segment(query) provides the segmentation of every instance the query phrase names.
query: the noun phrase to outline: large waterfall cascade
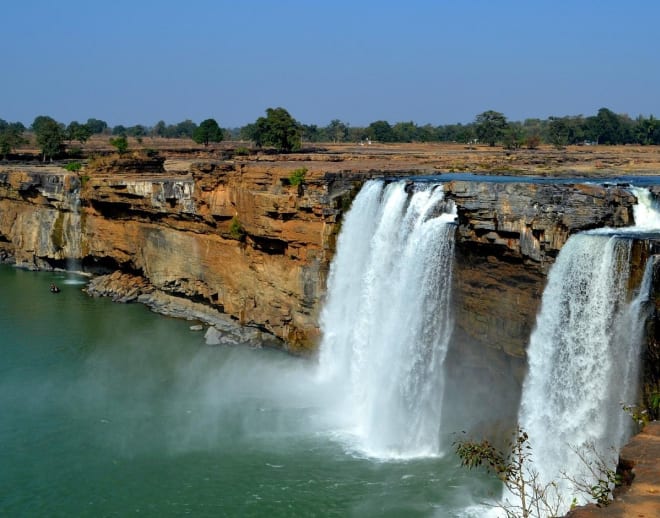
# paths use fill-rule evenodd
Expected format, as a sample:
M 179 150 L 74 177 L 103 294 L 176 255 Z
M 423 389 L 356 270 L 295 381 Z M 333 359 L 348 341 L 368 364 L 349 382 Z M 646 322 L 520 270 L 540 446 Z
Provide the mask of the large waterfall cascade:
M 442 369 L 452 331 L 450 308 L 455 210 L 452 202 L 446 202 L 441 185 L 414 185 L 409 193 L 404 182 L 386 184 L 382 181 L 370 181 L 361 189 L 344 221 L 329 279 L 327 300 L 321 316 L 323 335 L 320 353 L 320 377 L 339 393 L 339 410 L 354 447 L 363 454 L 380 458 L 407 458 L 441 454 L 440 432 L 443 379 Z
M 649 260 L 638 294 L 629 302 L 629 288 L 631 241 L 628 236 L 620 237 L 615 229 L 602 229 L 573 235 L 564 246 L 550 272 L 528 351 L 529 370 L 524 384 L 518 423 L 529 435 L 532 446 L 534 469 L 538 471 L 541 483 L 558 482 L 557 496 L 562 500 L 561 512 L 566 512 L 575 496 L 582 504 L 588 500 L 584 494 L 576 493 L 564 476 L 594 484 L 598 481 L 574 451 L 581 450 L 587 462 L 604 461 L 611 469 L 615 468 L 618 451 L 632 432 L 632 419 L 622 411 L 622 405 L 636 402 L 640 350 L 644 321 L 643 302 L 648 298 L 653 260 Z M 637 233 L 660 229 L 660 215 L 654 208 L 648 190 L 634 189 L 639 202 L 635 209 L 635 226 L 624 230 Z

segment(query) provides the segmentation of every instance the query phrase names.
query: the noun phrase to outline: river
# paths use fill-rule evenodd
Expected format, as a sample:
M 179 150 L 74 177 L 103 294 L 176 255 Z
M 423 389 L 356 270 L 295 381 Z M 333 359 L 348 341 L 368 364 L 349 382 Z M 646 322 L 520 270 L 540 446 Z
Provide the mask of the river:
M 460 468 L 453 454 L 404 460 L 386 460 L 364 456 L 338 427 L 329 395 L 317 379 L 315 362 L 266 349 L 207 347 L 201 332 L 190 331 L 191 323 L 155 315 L 140 305 L 123 305 L 89 297 L 81 291 L 83 281 L 67 273 L 30 272 L 0 265 L 0 325 L 2 358 L 0 378 L 0 516 L 30 516 L 468 516 L 467 507 L 485 500 L 499 489 L 496 483 Z M 60 294 L 50 294 L 48 287 L 54 281 L 63 289 Z

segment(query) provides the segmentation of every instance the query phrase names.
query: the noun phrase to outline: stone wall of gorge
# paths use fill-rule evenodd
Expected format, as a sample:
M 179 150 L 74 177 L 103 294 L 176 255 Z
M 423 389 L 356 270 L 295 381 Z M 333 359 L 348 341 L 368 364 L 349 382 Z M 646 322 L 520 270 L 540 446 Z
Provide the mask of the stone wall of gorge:
M 633 206 L 637 200 L 623 187 L 557 183 L 451 181 L 445 185 L 446 196 L 456 202 L 458 218 L 454 288 L 457 333 L 466 340 L 503 351 L 515 357 L 522 357 L 535 321 L 548 271 L 560 250 L 571 234 L 584 230 L 603 227 L 623 227 L 633 224 Z
M 88 272 L 99 274 L 119 270 L 141 280 L 136 284 L 211 307 L 243 324 L 266 331 L 283 340 L 291 352 L 312 349 L 317 344 L 319 311 L 342 214 L 366 178 L 379 176 L 378 171 L 324 171 L 323 162 L 308 162 L 304 183 L 291 186 L 289 178 L 299 164 L 288 162 L 209 161 L 194 163 L 184 172 L 165 171 L 159 158 L 105 158 L 89 165 L 81 175 L 54 168 L 0 169 L 0 254 L 28 268 L 67 267 L 67 261 L 75 260 Z M 548 268 L 571 233 L 590 228 L 631 225 L 634 197 L 622 187 L 559 183 L 501 182 L 450 181 L 445 185 L 446 197 L 457 203 L 458 219 L 454 288 L 457 338 L 521 358 L 536 315 Z M 134 292 L 130 276 L 123 276 L 104 286 L 104 293 Z M 389 171 L 388 177 L 403 174 Z

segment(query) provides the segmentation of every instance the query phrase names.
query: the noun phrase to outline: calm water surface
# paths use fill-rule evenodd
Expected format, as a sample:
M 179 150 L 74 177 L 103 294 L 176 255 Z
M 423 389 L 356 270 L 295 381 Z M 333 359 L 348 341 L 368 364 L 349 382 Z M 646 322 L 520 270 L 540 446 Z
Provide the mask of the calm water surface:
M 140 305 L 121 305 L 83 295 L 81 282 L 65 273 L 34 273 L 0 265 L 0 515 L 13 516 L 465 516 L 465 507 L 485 499 L 495 488 L 458 467 L 454 456 L 397 462 L 364 458 L 352 451 L 350 440 L 337 430 L 337 416 L 329 408 L 328 397 L 314 379 L 314 363 L 273 351 L 205 346 L 202 333 L 190 331 L 190 323 L 156 316 Z M 48 287 L 54 280 L 63 292 L 51 295 Z

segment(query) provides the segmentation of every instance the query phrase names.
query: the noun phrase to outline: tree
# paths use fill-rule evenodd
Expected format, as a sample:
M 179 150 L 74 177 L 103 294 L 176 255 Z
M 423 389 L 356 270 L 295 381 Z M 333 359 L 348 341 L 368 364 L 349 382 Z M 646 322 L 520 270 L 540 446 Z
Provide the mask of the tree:
M 66 133 L 66 137 L 68 141 L 77 140 L 82 144 L 87 141 L 92 134 L 92 132 L 87 124 L 81 124 L 77 121 L 73 121 L 67 126 Z
M 126 135 L 121 135 L 114 138 L 110 138 L 109 141 L 112 146 L 116 148 L 118 153 L 122 156 L 128 149 L 128 141 Z
M 309 125 L 303 124 L 301 126 L 301 139 L 308 142 L 322 142 L 325 135 L 325 129 L 319 129 L 317 125 L 313 124 Z
M 486 142 L 492 147 L 497 142 L 501 140 L 508 125 L 505 117 L 502 113 L 490 110 L 477 115 L 475 121 L 475 129 L 477 136 L 481 141 Z
M 126 129 L 126 135 L 129 136 L 136 138 L 143 137 L 147 135 L 147 128 L 144 126 L 139 124 L 137 125 L 131 126 L 127 128 Z
M 124 136 L 128 135 L 127 134 L 127 128 L 123 125 L 117 125 L 112 128 L 112 135 L 119 136 L 123 135 Z
M 367 128 L 367 133 L 370 138 L 375 141 L 384 142 L 394 142 L 394 134 L 392 128 L 388 122 L 383 120 L 379 120 L 371 123 Z
M 550 143 L 557 149 L 563 149 L 568 144 L 569 138 L 569 127 L 566 117 L 550 117 L 549 120 L 548 128 Z
M 519 149 L 522 145 L 524 141 L 524 132 L 521 123 L 510 123 L 503 133 L 503 143 L 505 148 L 515 150 Z
M 252 138 L 257 146 L 272 146 L 281 152 L 289 152 L 299 150 L 301 146 L 301 126 L 284 108 L 279 107 L 266 109 L 266 117 L 260 117 L 255 123 L 252 133 Z
M 618 116 L 613 112 L 605 107 L 598 110 L 596 117 L 600 134 L 599 143 L 604 144 L 616 144 L 621 143 L 621 123 Z
M 0 154 L 4 158 L 15 148 L 24 143 L 23 133 L 25 129 L 22 123 L 18 122 L 12 123 L 0 119 Z
M 192 138 L 195 130 L 197 126 L 192 120 L 187 119 L 175 125 L 172 129 L 171 136 L 179 138 Z
M 195 130 L 192 137 L 195 142 L 199 144 L 204 144 L 205 148 L 210 142 L 221 142 L 223 139 L 223 131 L 215 120 L 211 118 L 203 121 Z
M 86 123 L 87 127 L 88 127 L 92 134 L 101 134 L 105 132 L 108 127 L 108 125 L 105 121 L 93 118 L 89 118 Z
M 32 125 L 32 131 L 35 133 L 37 144 L 40 148 L 43 156 L 43 162 L 49 157 L 52 161 L 52 157 L 61 151 L 63 142 L 65 137 L 65 133 L 64 126 L 56 121 L 52 118 L 47 116 L 37 116 Z
M 397 123 L 392 127 L 393 137 L 394 141 L 399 142 L 412 142 L 418 139 L 417 138 L 418 128 L 414 122 L 410 121 L 411 122 L 401 122 Z
M 333 119 L 328 125 L 325 129 L 328 138 L 334 142 L 344 142 L 347 140 L 349 132 L 349 126 L 338 119 Z
M 156 123 L 156 124 L 152 129 L 151 134 L 152 132 L 152 136 L 162 137 L 166 137 L 167 135 L 167 127 L 166 123 L 162 120 L 161 120 Z

